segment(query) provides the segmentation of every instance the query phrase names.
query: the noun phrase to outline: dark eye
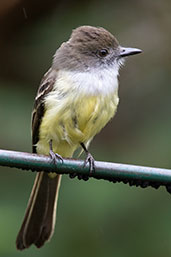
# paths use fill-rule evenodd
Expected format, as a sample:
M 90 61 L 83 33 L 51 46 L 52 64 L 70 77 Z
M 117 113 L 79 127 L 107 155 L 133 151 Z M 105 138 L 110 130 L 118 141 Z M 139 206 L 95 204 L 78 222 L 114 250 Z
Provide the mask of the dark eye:
M 107 54 L 108 56 L 108 52 L 109 53 L 107 49 L 102 49 L 98 51 L 98 55 L 101 57 L 105 57 Z

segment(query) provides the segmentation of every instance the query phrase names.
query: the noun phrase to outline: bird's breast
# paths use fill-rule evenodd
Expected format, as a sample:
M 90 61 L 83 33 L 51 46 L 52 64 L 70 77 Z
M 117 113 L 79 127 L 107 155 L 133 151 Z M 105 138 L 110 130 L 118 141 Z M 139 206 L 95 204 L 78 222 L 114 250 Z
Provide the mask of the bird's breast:
M 87 89 L 88 85 L 83 85 L 75 78 L 77 80 L 73 80 L 63 76 L 63 77 L 58 79 L 53 91 L 49 93 L 45 100 L 45 111 L 44 116 L 41 123 L 39 131 L 40 139 L 38 145 L 43 144 L 48 142 L 52 139 L 55 145 L 55 151 L 62 154 L 59 149 L 63 149 L 62 148 L 64 144 L 66 150 L 66 144 L 75 150 L 79 146 L 80 142 L 86 143 L 92 139 L 106 124 L 114 115 L 116 111 L 118 103 L 118 88 L 115 86 L 113 86 L 113 90 L 108 90 L 111 92 L 96 90 L 96 86 L 92 85 L 91 86 L 89 82 L 89 87 L 94 87 L 94 91 Z M 96 82 L 92 80 L 92 82 Z

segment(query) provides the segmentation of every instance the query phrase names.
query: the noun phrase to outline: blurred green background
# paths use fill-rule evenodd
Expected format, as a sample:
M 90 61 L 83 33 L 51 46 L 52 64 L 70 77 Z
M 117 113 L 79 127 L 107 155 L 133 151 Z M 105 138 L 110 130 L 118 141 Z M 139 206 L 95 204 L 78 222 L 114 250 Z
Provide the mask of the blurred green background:
M 30 119 L 34 98 L 41 78 L 51 64 L 53 54 L 62 42 L 68 39 L 72 29 L 80 25 L 88 25 L 103 26 L 115 35 L 123 46 L 137 47 L 143 49 L 143 54 L 129 58 L 120 73 L 120 104 L 116 116 L 94 140 L 91 145 L 90 150 L 96 159 L 100 160 L 167 168 L 171 168 L 170 146 L 171 138 L 171 118 L 170 114 L 171 104 L 170 100 L 171 94 L 170 46 L 171 42 L 170 26 L 171 22 L 171 0 L 132 0 L 128 1 L 120 0 L 89 0 L 85 1 L 71 0 L 1 0 L 0 5 L 0 114 L 0 148 L 31 152 Z M 31 256 L 42 257 L 48 256 L 73 257 L 85 257 L 89 256 L 106 257 L 152 257 L 171 256 L 171 197 L 164 188 L 156 190 L 150 188 L 144 189 L 131 187 L 123 184 L 114 184 L 103 181 L 90 180 L 86 182 L 70 179 L 64 175 L 60 192 L 56 229 L 52 240 L 39 250 L 33 246 L 23 252 L 18 252 L 15 247 L 15 239 L 22 220 L 35 175 L 30 172 L 23 172 L 19 170 L 0 167 L 0 256 L 7 257 Z

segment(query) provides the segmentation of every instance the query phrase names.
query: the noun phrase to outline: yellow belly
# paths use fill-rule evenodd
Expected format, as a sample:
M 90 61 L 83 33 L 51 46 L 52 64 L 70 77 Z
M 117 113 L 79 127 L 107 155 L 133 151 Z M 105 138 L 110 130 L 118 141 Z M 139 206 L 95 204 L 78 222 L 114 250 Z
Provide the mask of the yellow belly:
M 37 152 L 43 154 L 49 154 L 49 142 L 52 138 L 53 151 L 65 157 L 71 157 L 76 149 L 80 146 L 80 142 L 87 143 L 92 140 L 92 139 L 106 124 L 114 115 L 116 111 L 118 103 L 118 96 L 117 89 L 114 93 L 104 97 L 105 96 L 100 95 L 96 96 L 71 96 L 66 97 L 58 102 L 51 104 L 45 106 L 45 113 L 40 126 L 39 135 L 39 141 L 37 144 Z

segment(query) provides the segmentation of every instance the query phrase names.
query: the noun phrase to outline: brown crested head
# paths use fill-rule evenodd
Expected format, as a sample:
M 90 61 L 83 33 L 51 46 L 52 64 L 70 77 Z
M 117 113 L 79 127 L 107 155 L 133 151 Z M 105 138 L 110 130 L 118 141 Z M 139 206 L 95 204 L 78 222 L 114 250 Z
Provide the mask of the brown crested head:
M 101 27 L 86 26 L 83 26 L 79 27 L 72 31 L 71 38 L 70 37 L 69 43 L 75 46 L 79 47 L 80 51 L 81 49 L 83 50 L 88 48 L 89 49 L 93 51 L 104 48 L 109 49 L 114 48 L 112 49 L 117 49 L 119 45 L 119 44 L 116 38 L 109 32 L 105 29 Z
M 92 68 L 107 68 L 112 65 L 120 63 L 120 58 L 129 55 L 131 50 L 129 50 L 129 53 L 125 52 L 125 48 L 121 48 L 117 40 L 110 32 L 105 29 L 101 27 L 86 26 L 82 26 L 77 28 L 73 31 L 69 40 L 61 45 L 61 46 L 56 52 L 54 58 L 52 67 L 55 69 L 76 70 L 82 71 L 86 71 Z M 136 52 L 132 50 L 131 54 L 135 54 Z

